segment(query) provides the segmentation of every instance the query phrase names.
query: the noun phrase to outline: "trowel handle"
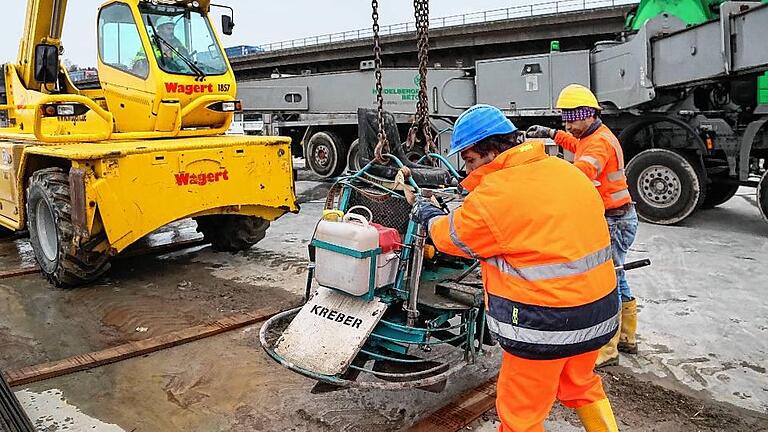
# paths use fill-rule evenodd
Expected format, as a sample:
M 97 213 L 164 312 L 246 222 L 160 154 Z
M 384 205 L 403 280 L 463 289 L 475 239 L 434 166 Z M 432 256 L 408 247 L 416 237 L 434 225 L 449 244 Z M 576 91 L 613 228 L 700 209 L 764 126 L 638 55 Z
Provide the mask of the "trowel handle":
M 650 259 L 645 258 L 647 259 L 643 259 L 627 263 L 625 263 L 622 268 L 622 266 L 617 266 L 616 270 L 622 270 L 622 269 L 626 271 L 635 269 L 651 265 L 651 263 Z

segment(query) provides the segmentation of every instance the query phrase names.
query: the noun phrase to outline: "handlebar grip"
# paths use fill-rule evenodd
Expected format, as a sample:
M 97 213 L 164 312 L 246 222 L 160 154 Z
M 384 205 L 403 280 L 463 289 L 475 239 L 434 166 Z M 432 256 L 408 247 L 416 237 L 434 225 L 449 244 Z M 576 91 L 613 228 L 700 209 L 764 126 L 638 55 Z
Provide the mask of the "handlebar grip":
M 627 263 L 624 264 L 623 269 L 625 271 L 639 268 L 651 265 L 651 263 L 650 259 L 645 258 L 647 259 L 642 259 L 640 260 Z

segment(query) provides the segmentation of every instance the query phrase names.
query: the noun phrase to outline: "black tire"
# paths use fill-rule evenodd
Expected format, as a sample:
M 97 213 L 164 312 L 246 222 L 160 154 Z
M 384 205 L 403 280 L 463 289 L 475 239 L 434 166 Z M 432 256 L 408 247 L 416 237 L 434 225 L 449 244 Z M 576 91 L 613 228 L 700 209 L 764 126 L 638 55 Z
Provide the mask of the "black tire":
M 0 227 L 0 238 L 4 238 L 10 236 L 14 233 L 13 231 L 1 226 Z
M 701 158 L 698 154 L 691 152 L 680 152 L 679 154 L 687 160 L 696 173 L 700 187 L 700 192 L 694 212 L 701 209 L 706 199 L 707 185 L 709 183 L 705 167 Z
M 355 173 L 361 170 L 364 166 L 362 157 L 362 153 L 360 151 L 359 139 L 355 139 L 352 143 L 348 152 L 347 159 L 347 168 L 351 173 Z
M 639 217 L 646 221 L 657 224 L 666 225 L 678 223 L 690 215 L 702 204 L 704 196 L 703 185 L 704 175 L 701 169 L 693 162 L 691 157 L 666 149 L 648 149 L 637 154 L 629 163 L 626 168 L 626 172 L 630 194 L 635 202 Z
M 27 223 L 31 245 L 42 272 L 51 283 L 58 287 L 73 287 L 93 281 L 103 274 L 109 267 L 109 258 L 106 252 L 96 252 L 87 248 L 96 246 L 99 242 L 89 242 L 77 247 L 73 246 L 74 227 L 71 221 L 71 209 L 68 177 L 62 168 L 49 168 L 34 172 L 27 188 Z
M 264 238 L 270 222 L 264 219 L 257 217 L 238 215 L 212 215 L 195 218 L 197 225 L 197 231 L 203 234 L 205 240 L 210 242 L 214 250 L 220 251 L 233 252 L 247 250 Z
M 732 198 L 736 193 L 739 187 L 739 183 L 721 182 L 714 181 L 707 185 L 705 198 L 702 204 L 702 209 L 710 209 L 722 204 L 723 204 Z
M 320 131 L 313 134 L 308 141 L 306 145 L 305 158 L 310 169 L 318 175 L 324 178 L 328 178 L 335 177 L 342 173 L 346 167 L 347 157 L 347 148 L 339 136 L 333 132 L 327 131 Z
M 768 170 L 763 175 L 758 185 L 756 194 L 758 207 L 763 218 L 768 223 Z

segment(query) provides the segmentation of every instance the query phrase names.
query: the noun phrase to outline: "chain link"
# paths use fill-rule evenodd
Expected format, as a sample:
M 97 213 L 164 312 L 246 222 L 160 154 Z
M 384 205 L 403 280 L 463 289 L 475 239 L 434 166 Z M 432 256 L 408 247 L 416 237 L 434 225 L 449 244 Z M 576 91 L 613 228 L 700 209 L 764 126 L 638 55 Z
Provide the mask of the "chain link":
M 407 138 L 407 150 L 412 150 L 417 141 L 423 141 L 425 154 L 431 153 L 435 150 L 429 117 L 429 108 L 427 78 L 429 43 L 428 31 L 429 25 L 429 0 L 414 0 L 414 14 L 416 21 L 416 32 L 417 38 L 419 89 L 415 115 Z M 384 164 L 388 161 L 384 154 L 389 152 L 390 148 L 384 127 L 383 98 L 383 91 L 381 65 L 381 52 L 379 30 L 378 0 L 372 0 L 372 9 L 374 53 L 374 68 L 377 109 L 378 141 L 374 151 L 375 160 Z
M 414 14 L 416 22 L 416 28 L 418 59 L 419 87 L 418 97 L 415 116 L 408 135 L 407 146 L 409 151 L 413 149 L 417 141 L 423 141 L 425 154 L 428 154 L 434 151 L 435 147 L 433 140 L 429 115 L 429 108 L 427 78 L 429 43 L 428 28 L 429 30 L 429 0 L 414 0 Z
M 372 15 L 373 27 L 372 25 L 374 48 L 374 65 L 377 111 L 378 139 L 374 152 L 375 160 L 380 163 L 386 163 L 388 159 L 382 155 L 389 152 L 389 145 L 384 126 L 383 99 L 383 91 L 381 65 L 381 52 L 379 32 L 379 27 L 378 0 L 372 0 Z

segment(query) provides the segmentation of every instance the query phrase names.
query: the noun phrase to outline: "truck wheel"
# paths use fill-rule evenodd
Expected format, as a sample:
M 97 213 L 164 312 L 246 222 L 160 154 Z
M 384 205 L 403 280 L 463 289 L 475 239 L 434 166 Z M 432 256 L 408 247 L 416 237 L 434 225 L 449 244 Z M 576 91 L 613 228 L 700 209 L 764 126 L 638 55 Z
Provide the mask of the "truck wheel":
M 714 181 L 708 185 L 706 189 L 706 195 L 702 205 L 702 209 L 711 209 L 728 201 L 735 195 L 739 187 L 739 183 L 731 183 Z
M 348 153 L 347 160 L 347 167 L 350 172 L 355 173 L 361 170 L 364 166 L 362 159 L 362 155 L 360 151 L 359 139 L 356 139 L 351 145 Z
M 764 173 L 758 185 L 757 192 L 757 199 L 758 207 L 763 218 L 768 223 L 768 171 Z
M 257 217 L 238 215 L 212 215 L 195 218 L 197 225 L 197 231 L 203 234 L 205 240 L 210 242 L 214 250 L 232 252 L 247 250 L 264 238 L 270 222 L 261 218 Z
M 702 189 L 704 174 L 689 158 L 681 154 L 670 150 L 654 148 L 642 151 L 634 157 L 626 167 L 626 172 L 630 194 L 636 202 L 637 212 L 642 219 L 652 223 L 666 225 L 677 223 L 692 214 L 700 205 L 704 195 Z
M 84 246 L 74 246 L 72 241 L 74 236 L 74 228 L 71 221 L 71 209 L 68 177 L 62 168 L 49 168 L 34 172 L 27 187 L 27 223 L 31 244 L 37 261 L 42 272 L 51 283 L 58 287 L 70 287 L 93 281 L 103 274 L 109 267 L 107 252 L 95 252 Z
M 324 131 L 314 133 L 307 142 L 305 156 L 307 163 L 312 171 L 324 178 L 328 178 L 335 177 L 342 173 L 346 166 L 347 156 L 347 149 L 340 137 L 332 132 Z

